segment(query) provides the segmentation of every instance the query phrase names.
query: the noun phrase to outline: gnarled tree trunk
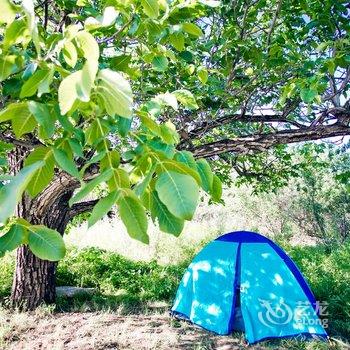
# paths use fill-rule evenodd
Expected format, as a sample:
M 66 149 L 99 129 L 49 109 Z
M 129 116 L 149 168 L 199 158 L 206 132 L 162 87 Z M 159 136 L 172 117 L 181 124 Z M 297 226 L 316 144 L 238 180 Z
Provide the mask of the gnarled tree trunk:
M 41 259 L 37 257 L 31 252 L 27 246 L 22 246 L 17 249 L 16 266 L 13 282 L 11 299 L 14 305 L 27 309 L 33 309 L 42 303 L 52 303 L 55 301 L 56 271 L 57 263 Z M 60 197 L 53 203 L 49 201 L 46 204 L 42 202 L 42 198 L 31 200 L 31 206 L 29 211 L 23 210 L 20 216 L 33 224 L 42 224 L 61 233 L 63 235 L 69 219 L 68 214 L 68 201 L 71 194 L 67 194 Z M 19 206 L 23 208 L 23 202 Z
M 13 305 L 25 309 L 33 309 L 42 303 L 53 303 L 55 300 L 55 284 L 57 263 L 40 259 L 33 254 L 26 245 L 17 248 L 16 267 L 13 280 L 11 299 Z M 25 194 L 17 206 L 17 216 L 26 220 L 32 224 L 37 225 L 43 225 L 56 230 L 63 235 L 67 225 L 71 217 L 71 210 L 67 204 L 74 190 L 77 186 L 77 182 L 66 174 L 55 175 L 54 179 L 44 191 L 35 198 L 31 198 Z M 17 148 L 9 154 L 9 163 L 11 168 L 11 172 L 15 174 L 22 166 L 23 160 L 26 155 L 26 151 L 20 148 Z
M 17 250 L 16 267 L 13 282 L 11 298 L 13 305 L 22 308 L 31 310 L 43 303 L 53 303 L 55 300 L 55 287 L 56 269 L 57 263 L 39 259 L 31 253 L 27 246 L 22 246 Z

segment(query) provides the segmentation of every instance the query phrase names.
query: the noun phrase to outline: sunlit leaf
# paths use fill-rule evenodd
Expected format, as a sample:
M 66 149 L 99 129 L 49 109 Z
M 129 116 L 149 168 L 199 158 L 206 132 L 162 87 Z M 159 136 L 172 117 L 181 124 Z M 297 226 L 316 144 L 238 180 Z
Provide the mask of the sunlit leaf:
M 141 3 L 144 10 L 147 16 L 154 19 L 158 17 L 159 15 L 159 7 L 158 0 L 141 0 Z
M 41 146 L 37 148 L 26 158 L 25 163 L 26 166 L 40 162 L 41 166 L 37 168 L 37 169 L 33 175 L 32 178 L 27 187 L 27 190 L 32 197 L 34 197 L 42 191 L 50 182 L 53 177 L 54 173 L 54 160 L 52 151 L 50 148 Z
M 110 193 L 105 197 L 101 198 L 95 206 L 88 220 L 88 227 L 89 227 L 93 226 L 96 222 L 103 218 L 111 209 L 118 199 L 121 194 L 117 191 L 115 191 Z
M 25 235 L 25 228 L 22 226 L 17 224 L 13 224 L 9 230 L 5 234 L 0 237 L 0 254 L 9 251 L 16 249 L 17 247 L 21 245 Z
M 128 192 L 124 192 L 118 202 L 119 212 L 122 221 L 127 229 L 128 234 L 133 238 L 147 244 L 149 243 L 149 238 L 147 233 L 148 223 L 146 214 L 145 210 L 143 206 L 137 197 L 133 195 L 131 191 L 126 191 Z
M 116 115 L 126 118 L 131 118 L 132 114 L 132 108 L 133 98 L 131 88 L 129 82 L 120 74 L 109 69 L 102 69 L 98 74 L 98 86 L 97 90 L 104 102 L 105 107 L 108 114 L 112 116 Z
M 172 214 L 178 218 L 186 220 L 191 220 L 193 216 L 198 203 L 199 191 L 197 183 L 191 176 L 182 174 L 172 171 L 165 171 L 159 175 L 159 177 L 156 183 L 156 188 L 159 198 Z
M 65 245 L 62 237 L 57 231 L 53 230 L 41 225 L 32 225 L 27 228 L 29 233 L 28 238 L 28 244 L 31 251 L 38 257 L 43 260 L 56 261 L 63 259 L 65 255 L 66 251 Z
M 11 181 L 0 189 L 0 223 L 4 223 L 14 212 L 17 204 L 22 196 L 23 193 L 36 172 L 38 168 L 42 166 L 43 162 L 39 161 L 29 166 L 24 167 Z

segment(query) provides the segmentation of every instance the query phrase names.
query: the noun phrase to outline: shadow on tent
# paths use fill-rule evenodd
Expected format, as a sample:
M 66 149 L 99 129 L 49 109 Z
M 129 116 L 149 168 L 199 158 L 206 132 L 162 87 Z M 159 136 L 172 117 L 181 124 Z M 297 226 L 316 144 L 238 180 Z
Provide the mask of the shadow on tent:
M 327 335 L 318 316 L 317 310 L 318 306 L 314 296 L 304 278 L 294 263 L 279 246 L 267 238 L 256 233 L 244 231 L 225 234 L 210 243 L 195 257 L 182 278 L 176 296 L 172 310 L 173 315 L 184 318 L 205 329 L 221 335 L 227 335 L 237 330 L 245 333 L 246 340 L 251 344 L 267 339 L 291 337 L 316 338 L 326 339 Z

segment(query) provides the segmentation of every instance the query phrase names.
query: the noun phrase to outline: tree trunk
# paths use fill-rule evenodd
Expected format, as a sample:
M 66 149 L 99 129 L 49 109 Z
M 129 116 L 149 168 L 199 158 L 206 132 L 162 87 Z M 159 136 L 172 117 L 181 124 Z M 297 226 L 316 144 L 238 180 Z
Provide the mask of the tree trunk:
M 22 246 L 17 249 L 16 268 L 13 281 L 11 298 L 14 305 L 21 308 L 28 309 L 34 309 L 42 303 L 55 303 L 56 272 L 57 262 L 53 262 L 41 259 L 32 254 L 27 246 Z M 33 224 L 41 224 L 56 230 L 63 235 L 69 220 L 69 212 L 68 201 L 71 196 L 71 192 L 61 196 L 57 192 L 57 197 L 53 197 L 54 201 L 49 201 L 46 196 L 37 198 L 30 200 L 30 211 L 23 207 L 23 202 L 19 204 L 18 212 L 18 216 L 25 219 Z
M 53 303 L 55 300 L 55 284 L 57 263 L 39 259 L 25 245 L 17 248 L 16 267 L 13 280 L 11 299 L 13 305 L 25 309 L 34 309 L 42 303 Z M 35 225 L 43 225 L 56 230 L 63 235 L 70 218 L 70 211 L 68 203 L 76 186 L 76 182 L 72 183 L 72 179 L 65 174 L 58 174 L 53 180 L 47 188 L 35 198 L 31 198 L 25 194 L 17 206 L 16 215 Z M 17 148 L 9 154 L 9 162 L 11 173 L 15 174 L 22 167 L 23 161 L 27 154 L 22 148 Z
M 31 310 L 34 309 L 42 303 L 54 303 L 56 294 L 55 293 L 55 285 L 56 269 L 57 263 L 39 259 L 31 253 L 27 246 L 22 246 L 17 249 L 16 268 L 13 281 L 11 300 L 14 305 L 18 307 Z

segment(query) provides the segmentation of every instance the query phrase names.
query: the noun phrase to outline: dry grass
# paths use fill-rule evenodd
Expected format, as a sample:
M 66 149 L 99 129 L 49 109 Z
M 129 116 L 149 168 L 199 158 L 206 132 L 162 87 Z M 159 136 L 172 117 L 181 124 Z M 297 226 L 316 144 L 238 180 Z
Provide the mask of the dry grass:
M 3 349 L 29 349 L 71 350 L 124 349 L 220 349 L 243 349 L 244 345 L 242 340 L 229 337 L 218 337 L 208 333 L 186 323 L 173 322 L 166 314 L 140 315 L 120 315 L 108 313 L 77 313 L 51 314 L 37 312 L 33 314 L 16 313 L 12 314 L 2 312 L 0 329 Z
M 184 322 L 179 322 L 172 319 L 165 313 L 157 313 L 142 315 L 119 315 L 115 313 L 53 313 L 45 309 L 30 313 L 11 313 L 5 310 L 0 311 L 0 349 L 13 350 L 100 350 L 104 349 L 133 350 L 191 350 L 233 350 L 246 349 L 247 347 L 241 335 L 227 336 L 217 336 Z M 303 349 L 310 350 L 343 349 L 338 345 L 311 342 L 307 343 L 284 341 L 272 347 L 274 349 Z M 264 350 L 271 349 L 271 345 L 265 344 L 248 347 L 253 350 Z

